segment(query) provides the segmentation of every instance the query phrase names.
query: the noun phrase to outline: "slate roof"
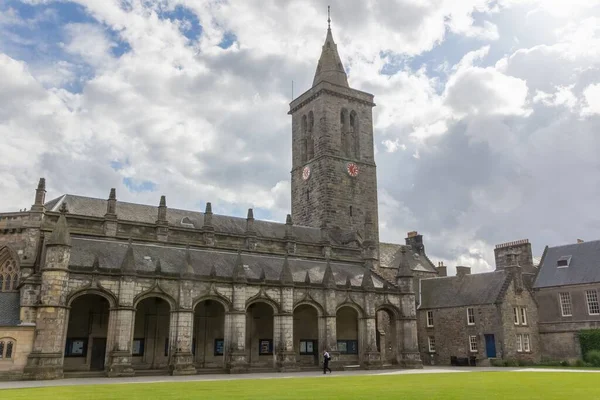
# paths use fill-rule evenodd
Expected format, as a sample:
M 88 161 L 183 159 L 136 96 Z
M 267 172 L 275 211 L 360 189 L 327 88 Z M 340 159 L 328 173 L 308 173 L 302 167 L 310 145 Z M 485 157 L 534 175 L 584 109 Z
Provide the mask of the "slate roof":
M 401 258 L 401 248 L 405 247 L 408 251 L 409 256 L 407 258 L 410 264 L 411 270 L 425 272 L 436 272 L 435 268 L 433 264 L 426 255 L 420 255 L 412 250 L 412 247 L 408 245 L 404 245 L 388 243 L 380 243 L 380 266 L 383 268 L 398 268 Z
M 539 288 L 568 285 L 596 283 L 600 282 L 600 240 L 592 241 L 560 246 L 554 247 L 547 247 L 544 253 L 537 277 L 534 284 L 534 288 Z M 569 266 L 564 268 L 557 268 L 557 260 L 563 256 L 571 256 Z
M 53 211 L 58 211 L 63 203 L 66 203 L 70 214 L 103 218 L 107 209 L 107 200 L 67 194 L 45 204 L 46 209 Z M 158 206 L 131 203 L 118 201 L 116 205 L 116 211 L 119 219 L 138 222 L 154 224 L 158 216 Z M 194 228 L 200 229 L 204 224 L 204 212 L 167 208 L 167 222 L 172 226 Z M 237 234 L 244 234 L 246 229 L 246 218 L 212 214 L 212 225 L 216 231 Z M 286 224 L 259 220 L 254 220 L 253 228 L 257 236 L 265 237 L 284 238 Z M 321 230 L 316 228 L 294 225 L 292 233 L 299 241 L 310 242 L 317 242 L 321 240 Z
M 0 292 L 0 326 L 17 326 L 20 322 L 20 292 Z
M 237 253 L 215 250 L 178 247 L 161 244 L 131 243 L 133 251 L 135 270 L 144 273 L 151 273 L 155 271 L 159 259 L 161 272 L 173 274 L 180 274 L 186 268 L 186 252 L 189 251 L 193 273 L 198 276 L 209 276 L 214 265 L 217 278 L 230 278 L 237 260 Z M 73 236 L 70 262 L 70 266 L 76 268 L 93 268 L 97 257 L 97 268 L 119 271 L 128 248 L 128 242 L 106 239 L 92 239 Z M 267 255 L 242 253 L 242 262 L 248 279 L 259 279 L 263 270 L 267 281 L 278 281 L 284 262 L 284 257 Z M 288 261 L 294 282 L 305 283 L 307 270 L 312 283 L 321 284 L 327 265 L 326 261 L 301 259 L 288 257 Z M 352 286 L 361 286 L 365 267 L 361 264 L 330 262 L 331 268 L 337 284 L 344 285 L 349 276 Z M 375 288 L 383 288 L 384 280 L 376 275 L 370 274 Z
M 477 305 L 493 304 L 497 302 L 510 280 L 510 274 L 502 270 L 486 273 L 471 274 L 460 277 L 456 276 L 424 279 L 420 279 L 420 294 L 421 302 L 419 308 L 420 309 L 459 307 Z

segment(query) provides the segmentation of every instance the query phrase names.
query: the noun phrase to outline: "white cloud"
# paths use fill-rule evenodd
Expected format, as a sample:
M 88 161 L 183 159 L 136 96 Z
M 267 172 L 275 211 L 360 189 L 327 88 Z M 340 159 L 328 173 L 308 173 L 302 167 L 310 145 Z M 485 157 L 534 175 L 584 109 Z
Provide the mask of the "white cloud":
M 600 84 L 592 84 L 587 87 L 583 92 L 584 97 L 587 105 L 582 111 L 583 115 L 592 114 L 600 114 Z
M 119 199 L 154 204 L 165 193 L 170 207 L 196 208 L 208 201 L 221 210 L 255 207 L 266 208 L 280 222 L 289 211 L 290 120 L 287 114 L 292 79 L 296 95 L 310 86 L 326 29 L 325 5 L 317 0 L 219 2 L 175 0 L 133 2 L 77 0 L 98 23 L 70 23 L 63 28 L 65 53 L 45 65 L 22 61 L 18 54 L 0 54 L 0 76 L 12 77 L 0 81 L 0 129 L 5 157 L 0 162 L 1 211 L 28 207 L 39 176 L 47 176 L 49 198 L 66 192 L 105 197 L 116 186 Z M 526 7 L 513 0 L 345 1 L 332 1 L 332 30 L 353 87 L 375 94 L 374 125 L 378 168 L 381 240 L 402 242 L 407 231 L 418 230 L 426 235 L 428 253 L 435 258 L 488 271 L 493 260 L 492 244 L 528 236 L 538 247 L 573 236 L 598 232 L 594 184 L 585 185 L 564 171 L 593 170 L 598 164 L 593 149 L 600 147 L 591 127 L 598 113 L 599 25 L 587 5 L 576 0 L 574 13 L 557 13 L 562 3 L 552 3 L 546 11 L 543 0 L 526 0 L 529 10 L 539 8 L 537 15 L 553 15 L 552 29 L 561 25 L 552 41 L 520 36 L 516 43 L 507 7 Z M 11 29 L 25 21 L 14 12 L 2 15 L 0 45 L 31 46 L 38 40 L 16 34 Z M 190 23 L 160 17 L 160 13 L 180 5 L 198 17 L 203 33 L 197 38 L 184 36 Z M 561 209 L 572 200 L 555 193 L 557 185 L 564 185 L 579 198 L 577 212 Z M 126 177 L 139 184 L 154 182 L 157 192 L 131 193 L 123 182 Z M 508 37 L 511 44 L 527 43 L 525 48 L 511 51 L 494 65 Z M 235 35 L 235 44 L 226 50 L 217 46 L 227 34 Z M 388 76 L 380 73 L 392 64 L 400 69 Z M 117 46 L 129 47 L 123 56 L 114 56 Z M 76 84 L 82 91 L 69 92 L 66 85 Z M 54 2 L 28 0 L 31 5 Z M 466 52 L 457 64 L 457 52 Z
M 462 67 L 449 79 L 446 89 L 446 104 L 459 116 L 487 114 L 514 115 L 527 115 L 531 112 L 527 107 L 527 100 L 528 90 L 526 81 L 503 74 L 492 67 L 485 68 L 475 67 Z

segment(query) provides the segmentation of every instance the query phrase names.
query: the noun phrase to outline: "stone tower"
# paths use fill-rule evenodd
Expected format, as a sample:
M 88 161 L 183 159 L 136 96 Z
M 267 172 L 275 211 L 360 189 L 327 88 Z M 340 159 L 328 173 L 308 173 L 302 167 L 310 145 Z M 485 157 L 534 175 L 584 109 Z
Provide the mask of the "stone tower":
M 350 88 L 329 26 L 311 88 L 291 102 L 289 112 L 292 116 L 292 168 L 291 172 L 292 198 L 292 218 L 295 224 L 316 227 L 339 228 L 345 231 L 356 231 L 362 239 L 379 243 L 376 165 L 374 161 L 373 126 L 372 121 L 373 95 Z M 370 212 L 373 223 L 365 225 L 366 215 Z

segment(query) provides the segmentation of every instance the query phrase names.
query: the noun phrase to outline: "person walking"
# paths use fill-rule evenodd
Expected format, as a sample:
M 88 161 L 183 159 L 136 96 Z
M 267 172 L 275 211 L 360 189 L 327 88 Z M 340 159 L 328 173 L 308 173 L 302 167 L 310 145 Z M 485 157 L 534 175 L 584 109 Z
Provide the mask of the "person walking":
M 329 362 L 331 358 L 331 357 L 327 350 L 325 350 L 323 354 L 323 374 L 326 374 L 326 372 L 328 369 L 331 374 L 332 372 L 332 371 L 329 367 Z

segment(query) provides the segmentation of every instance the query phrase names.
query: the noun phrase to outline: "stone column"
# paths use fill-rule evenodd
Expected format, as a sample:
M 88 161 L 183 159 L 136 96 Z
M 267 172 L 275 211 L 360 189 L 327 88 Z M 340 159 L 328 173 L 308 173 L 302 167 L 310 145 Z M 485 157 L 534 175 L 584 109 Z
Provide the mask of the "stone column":
M 365 295 L 365 315 L 361 322 L 360 330 L 362 328 L 362 343 L 363 349 L 359 350 L 362 356 L 361 359 L 361 365 L 366 369 L 376 369 L 381 367 L 381 357 L 377 347 L 376 315 L 375 306 L 375 296 L 372 292 Z
M 401 354 L 401 366 L 407 368 L 421 368 L 423 367 L 418 347 L 417 325 L 416 310 L 414 295 L 405 295 L 401 297 L 403 315 L 401 320 L 403 337 L 403 348 Z
M 63 364 L 65 341 L 65 335 L 68 322 L 68 308 L 66 303 L 69 275 L 68 268 L 70 259 L 71 245 L 70 236 L 64 210 L 58 220 L 46 247 L 46 258 L 44 267 L 42 271 L 42 280 L 40 296 L 40 303 L 37 308 L 35 336 L 32 350 L 28 357 L 23 373 L 24 379 L 58 379 L 63 377 Z
M 274 322 L 279 328 L 278 333 L 274 338 L 274 347 L 276 351 L 276 363 L 279 371 L 292 371 L 297 370 L 296 365 L 296 355 L 294 351 L 293 342 L 294 333 L 293 328 L 293 287 L 285 286 L 281 290 L 281 313 L 275 316 Z
M 132 365 L 132 347 L 133 333 L 135 321 L 135 309 L 131 306 L 119 304 L 116 308 L 110 310 L 110 322 L 111 327 L 107 341 L 108 361 L 107 359 L 106 374 L 110 377 L 115 377 L 134 376 L 134 371 Z
M 108 333 L 107 344 L 107 363 L 105 368 L 107 376 L 111 377 L 134 376 L 134 371 L 132 365 L 132 345 L 136 311 L 133 304 L 135 280 L 132 276 L 128 275 L 122 277 L 119 283 L 118 298 L 118 303 L 116 307 L 110 310 L 110 315 L 109 319 L 112 324 Z
M 246 372 L 248 368 L 248 355 L 246 349 L 246 311 L 245 307 L 246 297 L 246 285 L 243 283 L 233 284 L 233 310 L 226 313 L 225 337 L 226 345 L 226 367 L 230 373 L 237 373 Z
M 401 316 L 402 334 L 402 349 L 400 363 L 402 367 L 409 368 L 422 368 L 418 345 L 416 307 L 414 285 L 414 275 L 407 260 L 408 256 L 406 247 L 404 245 L 401 249 L 401 257 L 399 267 L 396 278 L 400 294 L 400 298 L 402 314 Z
M 364 329 L 362 345 L 364 346 L 361 352 L 362 356 L 361 365 L 366 369 L 376 369 L 381 367 L 381 357 L 379 352 L 377 349 L 376 320 L 374 315 L 369 315 L 362 320 L 362 329 Z
M 193 321 L 194 315 L 193 310 L 188 310 L 181 309 L 172 313 L 172 324 L 170 337 L 172 337 L 171 344 L 171 353 L 169 369 L 172 375 L 188 375 L 195 374 L 196 370 L 193 364 L 192 346 L 193 328 Z
M 337 350 L 336 315 L 336 291 L 328 288 L 325 292 L 325 313 L 321 318 L 319 329 L 320 336 L 319 339 L 319 346 L 320 350 L 319 357 L 321 363 L 323 360 L 323 351 L 327 350 L 331 357 L 330 365 L 337 368 L 337 367 L 341 366 L 340 355 L 339 351 Z

